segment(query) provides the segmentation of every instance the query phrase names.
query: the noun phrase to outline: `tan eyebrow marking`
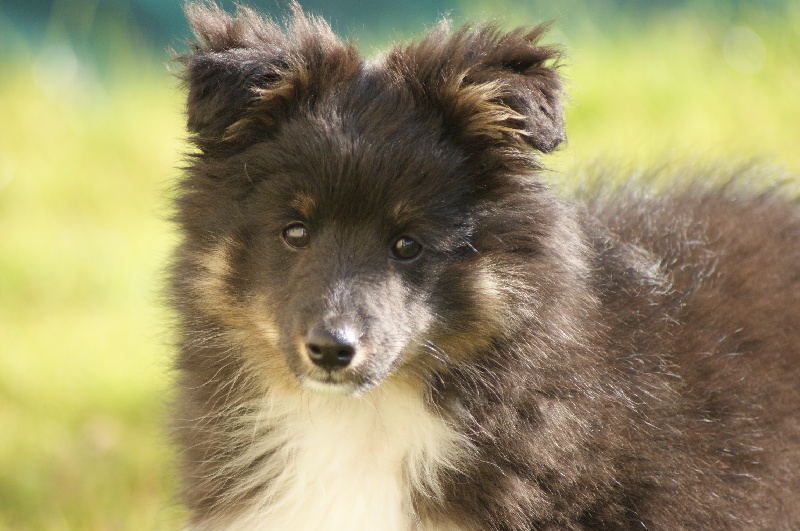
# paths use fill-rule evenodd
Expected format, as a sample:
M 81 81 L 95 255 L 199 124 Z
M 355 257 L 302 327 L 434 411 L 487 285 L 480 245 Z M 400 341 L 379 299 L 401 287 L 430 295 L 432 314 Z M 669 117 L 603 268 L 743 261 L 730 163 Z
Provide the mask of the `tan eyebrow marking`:
M 315 206 L 315 201 L 310 195 L 304 192 L 298 192 L 295 196 L 289 203 L 291 207 L 297 210 L 300 214 L 306 218 L 310 218 Z
M 389 213 L 396 225 L 402 225 L 414 220 L 415 214 L 418 209 L 414 207 L 413 203 L 406 201 L 395 203 Z

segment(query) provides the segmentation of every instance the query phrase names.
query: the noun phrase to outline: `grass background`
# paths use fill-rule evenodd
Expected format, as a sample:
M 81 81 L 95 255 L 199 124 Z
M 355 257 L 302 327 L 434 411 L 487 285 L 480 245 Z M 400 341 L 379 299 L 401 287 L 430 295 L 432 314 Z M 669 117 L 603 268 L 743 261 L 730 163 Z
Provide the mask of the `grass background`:
M 100 71 L 56 38 L 34 45 L 12 42 L 0 62 L 0 529 L 176 529 L 181 511 L 173 502 L 175 483 L 163 430 L 169 386 L 170 335 L 167 316 L 159 301 L 162 269 L 176 237 L 168 223 L 167 190 L 178 175 L 183 145 L 182 96 L 176 81 L 167 74 L 160 51 L 124 37 L 108 40 L 107 63 Z M 567 176 L 577 168 L 607 160 L 631 167 L 698 161 L 764 160 L 781 171 L 798 173 L 800 163 L 800 3 L 792 1 L 769 10 L 753 7 L 723 14 L 678 8 L 646 16 L 635 13 L 601 25 L 579 11 L 554 14 L 570 23 L 563 29 L 557 21 L 549 40 L 564 43 L 568 54 L 563 69 L 571 96 L 568 109 L 568 144 L 549 159 L 551 167 Z M 511 22 L 536 22 L 542 15 L 509 0 L 468 3 L 458 16 L 473 17 L 501 13 Z M 385 45 L 385 40 L 361 42 L 365 51 Z

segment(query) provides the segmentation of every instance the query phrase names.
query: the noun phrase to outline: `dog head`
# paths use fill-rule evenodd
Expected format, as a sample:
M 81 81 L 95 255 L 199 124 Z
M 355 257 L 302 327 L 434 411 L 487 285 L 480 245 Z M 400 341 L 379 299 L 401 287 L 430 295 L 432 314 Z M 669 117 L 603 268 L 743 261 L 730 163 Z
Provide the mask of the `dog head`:
M 340 42 L 324 22 L 305 15 L 297 5 L 287 29 L 242 7 L 233 17 L 212 6 L 190 5 L 186 10 L 198 41 L 191 52 L 179 59 L 185 66 L 182 76 L 188 90 L 188 126 L 197 147 L 180 192 L 177 217 L 187 237 L 181 252 L 184 273 L 176 281 L 181 298 L 194 315 L 237 333 L 253 363 L 262 365 L 272 384 L 289 379 L 308 388 L 361 393 L 389 376 L 421 378 L 487 346 L 508 323 L 513 280 L 502 268 L 502 252 L 529 253 L 547 257 L 548 239 L 558 229 L 552 204 L 535 181 L 519 177 L 539 168 L 538 155 L 553 149 L 564 139 L 560 82 L 553 64 L 558 52 L 537 43 L 544 28 L 504 32 L 491 25 L 452 31 L 443 23 L 415 44 L 396 48 L 377 61 L 363 61 L 353 46 Z

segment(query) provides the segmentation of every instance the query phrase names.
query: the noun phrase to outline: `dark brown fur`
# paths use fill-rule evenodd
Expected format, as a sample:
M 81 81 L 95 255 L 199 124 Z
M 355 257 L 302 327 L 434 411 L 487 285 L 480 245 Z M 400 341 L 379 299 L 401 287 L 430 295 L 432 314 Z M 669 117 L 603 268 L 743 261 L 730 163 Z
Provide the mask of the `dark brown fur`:
M 324 219 L 339 232 L 323 257 L 302 269 L 305 298 L 335 270 L 363 289 L 358 303 L 336 305 L 341 314 L 375 327 L 364 335 L 379 346 L 425 331 L 423 346 L 408 347 L 394 365 L 368 367 L 357 382 L 367 388 L 390 378 L 404 378 L 425 390 L 429 406 L 469 438 L 477 450 L 458 470 L 442 470 L 440 498 L 411 492 L 415 512 L 423 522 L 450 522 L 469 530 L 589 529 L 798 529 L 800 514 L 800 208 L 778 191 L 760 191 L 744 183 L 749 172 L 730 178 L 703 171 L 660 195 L 625 189 L 591 193 L 583 206 L 559 199 L 541 182 L 539 156 L 563 141 L 560 82 L 553 64 L 558 51 L 538 44 L 543 27 L 506 33 L 490 25 L 449 31 L 443 24 L 415 44 L 397 47 L 370 65 L 319 21 L 296 9 L 289 31 L 244 9 L 234 18 L 212 7 L 193 6 L 187 10 L 199 42 L 182 60 L 188 95 L 188 126 L 197 149 L 180 187 L 176 220 L 185 235 L 174 262 L 172 292 L 181 334 L 178 440 L 183 447 L 185 500 L 195 522 L 239 510 L 253 493 L 231 500 L 225 496 L 245 469 L 227 466 L 245 451 L 230 426 L 266 388 L 298 388 L 285 331 L 300 325 L 285 320 L 319 318 L 296 292 L 297 265 L 267 243 L 291 217 Z M 406 227 L 428 236 L 428 261 L 384 279 L 365 227 Z M 259 336 L 259 319 L 268 324 L 281 338 Z M 415 316 L 430 310 L 432 323 L 420 324 Z

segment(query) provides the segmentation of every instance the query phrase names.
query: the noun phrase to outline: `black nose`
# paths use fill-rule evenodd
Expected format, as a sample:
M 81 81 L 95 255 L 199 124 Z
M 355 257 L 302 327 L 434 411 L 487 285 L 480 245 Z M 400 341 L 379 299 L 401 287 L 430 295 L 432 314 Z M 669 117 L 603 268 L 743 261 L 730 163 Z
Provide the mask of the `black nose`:
M 331 329 L 323 326 L 315 326 L 309 330 L 306 336 L 306 347 L 307 353 L 312 362 L 320 367 L 329 371 L 333 371 L 347 367 L 355 355 L 357 343 L 357 337 L 350 329 L 344 328 Z

